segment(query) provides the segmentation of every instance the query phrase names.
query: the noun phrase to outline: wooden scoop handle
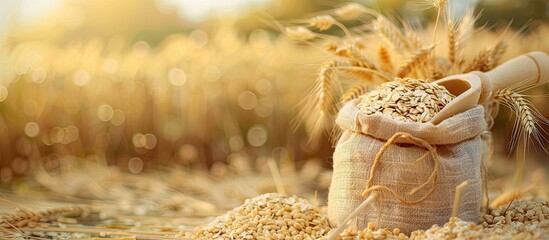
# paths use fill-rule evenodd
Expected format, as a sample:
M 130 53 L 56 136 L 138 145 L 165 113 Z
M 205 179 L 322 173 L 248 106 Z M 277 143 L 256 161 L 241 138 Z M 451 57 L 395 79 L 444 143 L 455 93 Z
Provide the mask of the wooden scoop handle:
M 482 80 L 488 80 L 490 84 L 483 84 L 483 93 L 499 90 L 519 84 L 523 86 L 549 81 L 549 57 L 545 52 L 535 51 L 512 59 L 502 64 L 490 71 L 485 73 L 477 71 L 471 73 L 479 76 Z

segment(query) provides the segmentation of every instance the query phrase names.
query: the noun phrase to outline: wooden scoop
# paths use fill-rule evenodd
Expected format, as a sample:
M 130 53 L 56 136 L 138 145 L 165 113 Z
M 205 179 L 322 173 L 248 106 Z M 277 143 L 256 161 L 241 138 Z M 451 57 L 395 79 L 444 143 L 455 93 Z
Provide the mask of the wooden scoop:
M 518 84 L 525 85 L 530 85 L 542 82 L 549 81 L 549 56 L 543 52 L 536 51 L 512 59 L 488 72 L 474 71 L 466 74 L 452 75 L 434 82 L 443 86 L 456 97 L 451 101 L 429 121 L 435 125 L 448 118 L 472 108 L 478 104 L 487 100 L 494 91 L 500 90 Z

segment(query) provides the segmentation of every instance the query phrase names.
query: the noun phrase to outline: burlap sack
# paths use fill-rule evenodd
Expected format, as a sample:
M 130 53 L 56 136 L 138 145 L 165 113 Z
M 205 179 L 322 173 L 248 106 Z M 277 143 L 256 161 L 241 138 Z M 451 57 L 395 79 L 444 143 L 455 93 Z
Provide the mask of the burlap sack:
M 366 115 L 355 106 L 359 102 L 355 100 L 347 103 L 340 111 L 336 122 L 344 131 L 336 146 L 333 158 L 334 164 L 333 175 L 328 198 L 328 216 L 332 227 L 337 227 L 371 192 L 376 192 L 379 196 L 357 215 L 355 224 L 360 228 L 366 227 L 368 222 L 372 222 L 376 227 L 389 228 L 400 228 L 402 232 L 409 233 L 414 230 L 430 228 L 434 224 L 442 225 L 447 222 L 452 214 L 456 186 L 467 180 L 469 184 L 463 190 L 460 197 L 458 217 L 463 220 L 477 222 L 482 200 L 482 180 L 481 171 L 482 143 L 480 135 L 486 128 L 483 106 L 479 106 L 445 120 L 439 124 L 403 122 L 389 118 L 382 114 Z

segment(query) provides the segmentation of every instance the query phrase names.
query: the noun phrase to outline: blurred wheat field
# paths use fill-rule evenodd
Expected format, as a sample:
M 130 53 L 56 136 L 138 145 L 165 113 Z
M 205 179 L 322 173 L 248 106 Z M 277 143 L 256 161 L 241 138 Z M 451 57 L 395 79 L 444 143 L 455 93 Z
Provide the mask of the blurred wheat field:
M 138 42 L 130 46 L 121 39 L 114 38 L 106 41 L 99 39 L 73 43 L 62 48 L 40 43 L 27 43 L 16 46 L 7 57 L 4 74 L 2 112 L 2 141 L 15 143 L 2 146 L 3 172 L 21 176 L 37 163 L 29 159 L 48 159 L 47 166 L 52 166 L 67 154 L 82 157 L 97 155 L 112 164 L 127 168 L 133 164 L 144 165 L 130 171 L 137 173 L 142 169 L 174 163 L 191 167 L 203 167 L 244 157 L 253 159 L 260 155 L 269 156 L 273 150 L 280 152 L 298 152 L 304 140 L 293 137 L 288 125 L 300 91 L 306 91 L 308 84 L 306 80 L 314 69 L 305 65 L 321 55 L 311 52 L 308 46 L 298 46 L 263 30 L 255 30 L 246 40 L 239 37 L 229 29 L 220 29 L 213 38 L 200 31 L 191 33 L 191 37 L 175 35 L 169 37 L 153 50 L 144 42 Z M 16 159 L 14 169 L 7 159 Z M 239 61 L 234 61 L 237 54 Z
M 79 238 L 140 239 L 163 239 L 188 237 L 180 232 L 191 232 L 198 226 L 209 222 L 245 201 L 264 193 L 274 192 L 300 196 L 321 207 L 325 206 L 331 175 L 332 144 L 327 136 L 321 136 L 320 141 L 311 141 L 305 129 L 291 126 L 298 115 L 299 105 L 313 86 L 318 69 L 327 57 L 325 42 L 338 41 L 330 38 L 317 42 L 296 41 L 270 28 L 256 28 L 244 32 L 230 21 L 219 21 L 215 28 L 207 29 L 198 28 L 182 33 L 171 34 L 154 43 L 122 36 L 88 36 L 61 43 L 35 40 L 19 42 L 11 39 L 0 48 L 0 192 L 1 236 L 6 238 L 69 239 Z M 515 167 L 514 152 L 510 154 L 506 146 L 512 139 L 509 114 L 503 114 L 495 121 L 494 134 L 495 155 L 490 163 L 488 192 L 492 199 L 505 193 L 523 190 L 519 197 L 549 199 L 546 173 L 549 165 L 546 153 L 528 148 L 526 175 L 519 186 L 510 181 Z M 507 50 L 501 61 L 534 50 L 549 52 L 549 25 L 542 21 L 523 33 L 507 32 Z M 471 45 L 466 48 L 465 55 L 472 56 L 504 36 L 505 27 L 499 26 L 491 30 L 479 32 Z M 544 116 L 549 116 L 545 97 L 530 99 Z M 548 90 L 546 86 L 532 89 L 528 94 L 546 96 Z M 434 30 L 431 24 L 419 34 L 428 35 Z M 353 79 L 353 74 L 337 74 L 341 79 Z M 436 32 L 438 39 L 444 39 L 445 29 Z M 435 51 L 445 51 L 444 41 Z M 379 40 L 370 38 L 369 43 L 376 46 Z

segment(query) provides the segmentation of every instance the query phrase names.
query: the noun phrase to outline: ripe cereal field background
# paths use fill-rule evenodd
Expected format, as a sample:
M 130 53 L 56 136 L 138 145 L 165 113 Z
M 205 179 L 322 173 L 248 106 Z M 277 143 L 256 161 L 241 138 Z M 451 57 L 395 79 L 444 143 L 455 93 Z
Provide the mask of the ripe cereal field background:
M 350 223 L 338 227 L 329 221 L 326 208 L 333 171 L 333 151 L 341 132 L 333 120 L 348 101 L 362 101 L 360 109 L 367 114 L 381 113 L 394 119 L 412 122 L 427 122 L 439 109 L 439 105 L 425 112 L 422 107 L 396 104 L 403 97 L 414 98 L 378 89 L 396 78 L 432 81 L 451 75 L 479 71 L 486 72 L 515 57 L 533 51 L 549 52 L 549 5 L 544 1 L 375 1 L 332 1 L 246 0 L 221 2 L 211 1 L 130 0 L 46 1 L 26 1 L 0 4 L 0 147 L 0 237 L 12 239 L 395 239 L 543 239 L 549 237 L 549 178 L 547 82 L 494 92 L 491 105 L 486 105 L 488 129 L 482 134 L 483 198 L 479 221 L 470 223 L 451 217 L 446 224 L 410 232 L 369 224 L 364 229 L 353 225 L 354 214 L 349 214 Z M 452 99 L 435 90 L 442 107 Z M 394 102 L 389 108 L 380 102 L 388 93 Z M 417 95 L 417 101 L 424 101 L 426 97 Z

